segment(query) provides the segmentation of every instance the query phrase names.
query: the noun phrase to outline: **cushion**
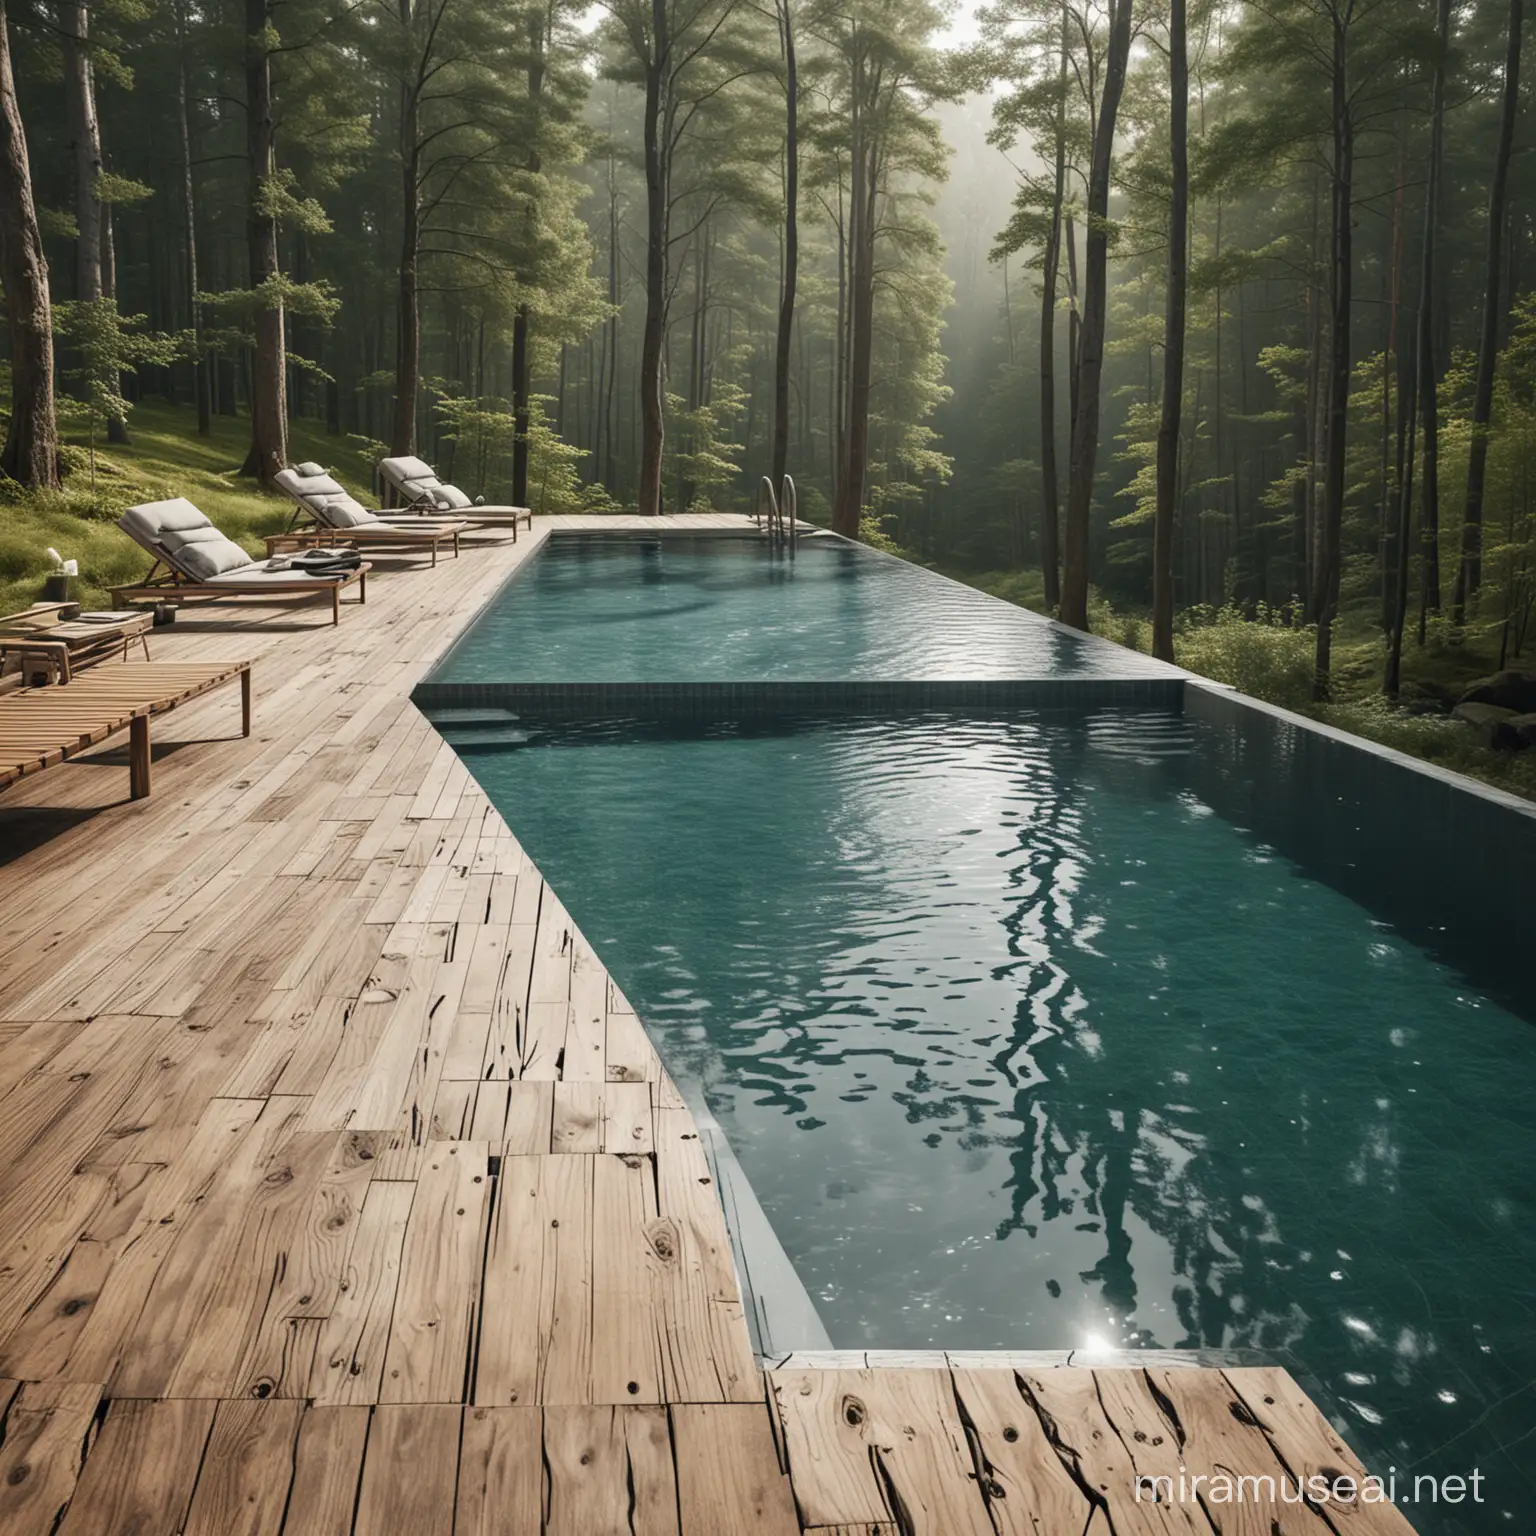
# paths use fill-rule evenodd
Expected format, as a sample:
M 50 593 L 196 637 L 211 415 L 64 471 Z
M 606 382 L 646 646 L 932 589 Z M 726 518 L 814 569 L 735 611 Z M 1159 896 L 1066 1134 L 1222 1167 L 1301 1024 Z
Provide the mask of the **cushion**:
M 454 485 L 442 484 L 433 488 L 430 492 L 431 499 L 438 508 L 444 510 L 460 510 L 472 506 L 472 499 Z
M 325 523 L 334 528 L 354 527 L 379 521 L 375 513 L 365 508 L 346 492 L 340 494 L 318 498 L 314 502 L 315 511 Z
M 183 545 L 174 551 L 175 562 L 187 575 L 199 580 L 205 580 L 239 570 L 253 564 L 251 557 L 238 545 L 220 535 L 216 539 L 201 540 Z
M 305 477 L 298 489 L 304 497 L 331 496 L 346 494 L 345 487 L 328 474 L 322 472 L 318 475 Z
M 413 500 L 432 500 L 435 492 L 440 487 L 436 476 L 425 479 L 408 479 L 401 482 L 400 489 L 404 495 Z
M 384 459 L 381 463 L 381 469 L 387 477 L 400 484 L 407 481 L 420 480 L 435 482 L 436 477 L 430 465 L 416 456 L 399 456 Z
M 322 465 L 314 461 L 304 461 L 292 467 L 297 474 L 306 479 L 324 476 L 328 473 Z
M 153 548 L 164 532 L 184 531 L 200 527 L 212 527 L 205 515 L 184 497 L 139 505 L 128 509 L 118 520 L 119 526 L 147 548 Z

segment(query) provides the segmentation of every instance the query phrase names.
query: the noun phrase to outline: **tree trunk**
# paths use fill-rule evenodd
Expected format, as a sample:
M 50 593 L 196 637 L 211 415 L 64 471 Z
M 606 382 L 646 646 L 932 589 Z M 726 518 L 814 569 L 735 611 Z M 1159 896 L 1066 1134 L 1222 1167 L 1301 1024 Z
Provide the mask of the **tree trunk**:
M 178 118 L 181 158 L 184 236 L 187 294 L 192 335 L 193 386 L 199 437 L 211 435 L 211 404 L 207 362 L 203 347 L 196 225 L 196 205 L 186 47 L 186 21 L 184 5 L 178 4 L 176 15 L 178 51 Z
M 1502 114 L 1489 201 L 1484 295 L 1468 465 L 1467 490 L 1463 520 L 1461 560 L 1453 600 L 1453 622 L 1460 627 L 1469 608 L 1475 608 L 1481 577 L 1482 524 L 1488 447 L 1498 350 L 1498 332 L 1502 292 L 1502 259 L 1506 218 L 1508 175 L 1519 108 L 1519 84 L 1523 20 L 1523 0 L 1510 0 Z
M 1331 182 L 1331 300 L 1323 508 L 1320 531 L 1317 631 L 1314 697 L 1322 701 L 1329 697 L 1332 631 L 1338 609 L 1341 569 L 1341 541 L 1346 482 L 1346 459 L 1350 373 L 1353 263 L 1352 244 L 1354 129 L 1348 97 L 1347 62 L 1348 24 L 1338 12 L 1334 12 L 1331 83 L 1333 147 Z
M 1105 341 L 1107 299 L 1108 207 L 1115 131 L 1131 43 L 1131 0 L 1113 0 L 1103 88 L 1093 138 L 1088 197 L 1082 317 L 1077 374 L 1078 403 L 1073 435 L 1066 520 L 1061 620 L 1077 628 L 1088 629 L 1089 533 L 1099 433 L 1101 381 Z
M 12 69 L 5 1 L 0 0 L 0 285 L 4 291 L 10 341 L 11 408 L 0 471 L 26 488 L 57 489 L 60 483 L 57 426 L 55 417 L 51 311 L 47 265 L 34 205 L 27 148 Z
M 63 38 L 64 92 L 72 158 L 76 231 L 75 298 L 92 303 L 102 298 L 102 207 L 98 194 L 103 161 L 93 85 L 89 41 L 89 10 L 78 0 L 60 0 L 59 17 Z
M 1444 155 L 1444 111 L 1452 0 L 1437 0 L 1437 43 L 1431 102 L 1431 132 L 1414 355 L 1414 399 L 1416 415 L 1410 415 L 1403 481 L 1399 488 L 1397 588 L 1383 689 L 1392 698 L 1400 691 L 1402 650 L 1409 591 L 1409 553 L 1414 482 L 1416 427 L 1423 425 L 1423 488 L 1422 493 L 1420 643 L 1432 584 L 1435 612 L 1439 607 L 1438 538 L 1438 406 L 1434 343 L 1434 310 L 1439 211 Z
M 512 458 L 512 503 L 518 506 L 527 506 L 530 455 L 529 432 L 531 424 L 531 360 L 529 344 L 531 308 L 525 303 L 519 305 L 514 316 L 511 383 L 514 419 L 514 436 Z M 538 114 L 542 97 L 545 71 L 544 54 L 545 39 L 543 19 L 536 10 L 529 17 L 530 56 L 527 76 L 528 98 L 534 113 L 534 145 L 527 159 L 528 170 L 536 175 L 540 171 L 542 162 L 537 137 L 539 126 Z M 531 200 L 528 209 L 530 227 L 534 224 L 538 210 Z
M 419 94 L 413 82 L 401 88 L 400 155 L 401 177 L 401 241 L 397 297 L 396 364 L 390 451 L 393 456 L 414 455 L 417 437 L 417 403 L 420 390 L 420 312 L 419 270 L 421 238 L 420 219 L 420 165 Z M 411 0 L 401 0 L 400 16 L 408 32 L 412 27 Z
M 1170 0 L 1169 20 L 1171 193 L 1161 414 L 1157 443 L 1153 570 L 1153 654 L 1168 663 L 1174 660 L 1173 622 L 1174 610 L 1173 555 L 1178 474 L 1185 337 L 1189 179 L 1187 133 L 1188 107 L 1188 75 L 1185 0 Z
M 1041 534 L 1040 538 L 1045 606 L 1053 614 L 1060 604 L 1059 495 L 1055 377 L 1056 290 L 1060 263 L 1066 168 L 1066 99 L 1069 59 L 1069 13 L 1064 4 L 1062 12 L 1054 152 L 1054 176 L 1050 222 L 1043 254 L 1039 354 L 1040 401 L 1040 454 L 1042 485 Z
M 851 181 L 848 403 L 842 472 L 833 511 L 833 531 L 850 538 L 858 538 L 865 496 L 869 442 L 869 410 L 872 387 L 874 287 L 874 231 L 877 190 L 876 146 L 872 143 L 859 145 Z
M 651 54 L 646 69 L 643 139 L 644 171 L 647 197 L 645 316 L 643 323 L 639 381 L 641 438 L 636 510 L 643 516 L 659 516 L 662 510 L 662 473 L 665 432 L 664 363 L 670 228 L 670 114 L 664 111 L 671 57 L 669 0 L 652 0 Z
M 283 305 L 269 290 L 279 275 L 278 228 L 267 190 L 276 170 L 269 42 L 270 0 L 246 0 L 245 70 L 249 215 L 247 229 L 251 288 L 266 295 L 254 314 L 254 353 L 251 372 L 251 446 L 241 471 L 267 485 L 286 464 L 286 366 Z
M 785 69 L 786 121 L 784 196 L 784 261 L 775 349 L 774 384 L 774 417 L 771 466 L 771 478 L 776 489 L 781 487 L 787 468 L 790 425 L 790 372 L 799 260 L 798 206 L 799 151 L 797 62 L 790 0 L 779 0 L 778 12 Z

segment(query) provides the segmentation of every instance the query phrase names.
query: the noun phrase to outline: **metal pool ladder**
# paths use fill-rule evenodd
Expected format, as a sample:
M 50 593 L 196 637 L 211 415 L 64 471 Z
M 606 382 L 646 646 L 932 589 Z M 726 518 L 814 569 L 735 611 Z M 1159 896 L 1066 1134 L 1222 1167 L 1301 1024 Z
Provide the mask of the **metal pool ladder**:
M 791 559 L 795 557 L 798 523 L 797 494 L 793 478 L 787 472 L 783 477 L 780 491 L 776 492 L 769 476 L 762 477 L 754 507 L 754 520 L 761 531 L 765 526 L 770 545 L 777 545 L 787 549 Z

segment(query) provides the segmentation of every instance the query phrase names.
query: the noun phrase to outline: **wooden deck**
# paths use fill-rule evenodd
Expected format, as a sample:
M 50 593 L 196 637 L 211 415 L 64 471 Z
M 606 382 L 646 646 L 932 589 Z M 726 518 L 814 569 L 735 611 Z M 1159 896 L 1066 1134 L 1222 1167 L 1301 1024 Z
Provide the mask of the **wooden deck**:
M 1249 1504 L 1239 1515 L 1136 1496 L 1136 1477 L 1227 1469 L 1277 1477 L 1358 1471 L 1352 1456 L 1284 1372 L 1057 1367 L 1036 1357 L 788 1358 L 764 1372 L 753 1356 L 722 1215 L 693 1123 L 638 1020 L 509 829 L 407 696 L 465 619 L 542 540 L 547 522 L 522 539 L 476 538 L 466 558 L 380 575 L 336 630 L 310 607 L 230 603 L 188 612 L 151 642 L 156 660 L 255 657 L 254 735 L 230 739 L 239 700 L 215 695 L 179 710 L 156 742 L 156 796 L 126 802 L 121 752 L 102 748 L 0 796 L 0 1524 L 2 1536 L 408 1536 L 900 1533 L 1406 1532 L 1388 1507 Z

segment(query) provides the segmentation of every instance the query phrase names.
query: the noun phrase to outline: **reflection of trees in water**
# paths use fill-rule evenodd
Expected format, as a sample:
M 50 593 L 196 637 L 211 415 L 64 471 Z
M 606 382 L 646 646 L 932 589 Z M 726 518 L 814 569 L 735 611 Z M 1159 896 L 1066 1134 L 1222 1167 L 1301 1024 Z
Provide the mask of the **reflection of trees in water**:
M 1276 1298 L 1268 1311 L 1253 1307 L 1269 1288 L 1264 1265 L 1280 1248 L 1270 1214 L 1228 1199 L 1221 1174 L 1209 1165 L 1206 1139 L 1142 1100 L 1136 1073 L 1106 1070 L 1104 1087 L 1092 1082 L 1105 1049 L 1095 1029 L 1093 1003 L 1069 968 L 1093 915 L 1081 909 L 1082 876 L 1095 859 L 1087 788 L 1108 788 L 1118 778 L 1134 779 L 1145 794 L 1148 761 L 1115 760 L 1092 750 L 1086 723 L 1056 731 L 1051 771 L 1034 774 L 1022 788 L 1033 803 L 1032 817 L 1018 832 L 1018 858 L 1007 868 L 1008 906 L 1003 921 L 1011 961 L 997 972 L 1021 986 L 1011 1033 L 990 1060 L 1012 1098 L 998 1104 L 1018 1131 L 995 1141 L 1007 1146 L 1009 1213 L 996 1227 L 999 1242 L 1016 1232 L 1037 1240 L 1044 1225 L 1068 1220 L 1103 1237 L 1100 1257 L 1078 1276 L 1114 1316 L 1130 1320 L 1139 1301 L 1129 1217 L 1164 1239 L 1177 1281 L 1171 1297 L 1182 1337 L 1158 1339 L 1144 1327 L 1127 1341 L 1188 1345 L 1277 1347 L 1295 1342 L 1307 1323 L 1299 1309 Z M 1178 752 L 1156 765 L 1162 791 L 1176 788 Z

